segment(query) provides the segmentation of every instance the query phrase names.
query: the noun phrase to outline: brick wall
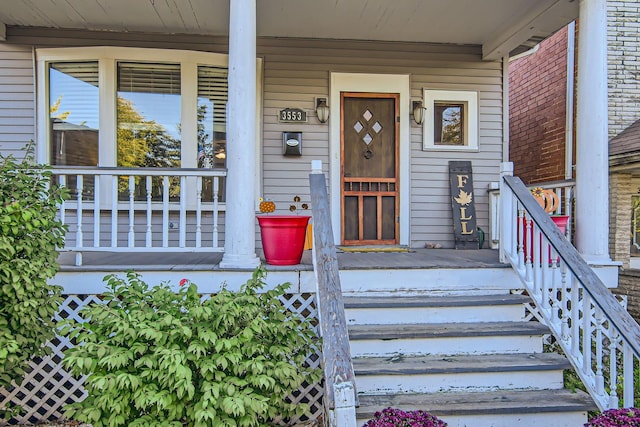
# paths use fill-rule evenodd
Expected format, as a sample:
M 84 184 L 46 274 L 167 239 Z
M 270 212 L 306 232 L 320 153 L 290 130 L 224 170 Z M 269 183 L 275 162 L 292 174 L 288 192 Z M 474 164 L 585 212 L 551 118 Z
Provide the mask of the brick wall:
M 525 183 L 558 180 L 565 179 L 565 155 L 566 79 L 567 27 L 540 44 L 537 52 L 511 62 L 509 71 L 510 105 L 510 159 L 514 164 L 514 174 L 522 178 Z
M 629 236 L 631 220 L 631 200 L 634 188 L 631 174 L 616 173 L 610 175 L 609 192 L 610 203 L 609 216 L 610 229 L 609 238 L 609 250 L 612 260 L 623 262 L 623 268 L 629 268 L 630 256 L 630 240 Z
M 626 295 L 628 298 L 628 312 L 638 321 L 640 321 L 640 270 L 621 270 L 619 276 L 619 287 L 613 290 L 613 292 L 620 295 Z
M 640 0 L 609 1 L 607 3 L 608 25 L 608 66 L 609 80 L 608 84 L 609 94 L 609 138 L 614 137 L 627 127 L 640 118 Z

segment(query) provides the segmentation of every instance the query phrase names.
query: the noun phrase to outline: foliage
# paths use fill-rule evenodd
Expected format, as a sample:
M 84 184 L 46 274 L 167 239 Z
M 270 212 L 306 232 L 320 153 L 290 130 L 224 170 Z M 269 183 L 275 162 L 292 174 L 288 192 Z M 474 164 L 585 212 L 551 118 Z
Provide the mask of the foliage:
M 587 423 L 586 422 L 585 427 L 640 427 L 640 409 L 634 408 L 624 408 L 622 409 L 610 409 L 593 418 Z
M 67 195 L 67 191 L 50 184 L 51 171 L 42 166 L 33 164 L 33 157 L 28 155 L 19 163 L 15 158 L 0 156 L 0 334 L 0 387 L 9 386 L 12 380 L 19 384 L 22 380 L 28 360 L 32 357 L 46 353 L 45 342 L 54 337 L 55 327 L 54 316 L 58 311 L 61 300 L 61 288 L 47 283 L 50 278 L 54 277 L 58 269 L 56 248 L 63 246 L 66 227 L 56 219 L 57 206 Z M 0 416 L 6 415 L 7 408 L 0 408 Z
M 85 384 L 89 396 L 83 401 L 67 406 L 65 415 L 97 427 L 108 426 L 211 426 L 222 427 L 267 426 L 272 419 L 281 416 L 285 419 L 305 413 L 306 405 L 292 404 L 287 397 L 305 381 L 319 381 L 320 371 L 304 364 L 308 354 L 315 346 L 315 335 L 308 321 L 287 310 L 279 298 L 290 284 L 286 283 L 263 293 L 256 292 L 265 285 L 266 270 L 260 266 L 237 293 L 224 289 L 204 302 L 195 285 L 183 278 L 177 293 L 164 284 L 151 288 L 135 273 L 129 272 L 125 280 L 112 275 L 105 278 L 109 291 L 103 295 L 103 304 L 87 306 L 81 312 L 84 322 L 68 320 L 61 329 L 62 334 L 77 342 L 76 346 L 66 351 L 63 363 L 76 375 L 88 375 Z
M 422 410 L 406 411 L 389 407 L 375 413 L 373 418 L 365 423 L 362 427 L 447 427 L 448 424 L 434 416 Z

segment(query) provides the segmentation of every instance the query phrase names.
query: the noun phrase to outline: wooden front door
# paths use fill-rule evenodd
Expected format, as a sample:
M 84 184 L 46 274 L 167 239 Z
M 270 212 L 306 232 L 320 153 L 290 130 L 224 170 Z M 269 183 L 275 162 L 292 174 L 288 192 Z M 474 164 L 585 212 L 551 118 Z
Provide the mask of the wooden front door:
M 397 244 L 399 240 L 399 210 L 398 151 L 399 127 L 399 94 L 349 93 L 341 93 L 341 240 L 344 245 L 372 245 Z

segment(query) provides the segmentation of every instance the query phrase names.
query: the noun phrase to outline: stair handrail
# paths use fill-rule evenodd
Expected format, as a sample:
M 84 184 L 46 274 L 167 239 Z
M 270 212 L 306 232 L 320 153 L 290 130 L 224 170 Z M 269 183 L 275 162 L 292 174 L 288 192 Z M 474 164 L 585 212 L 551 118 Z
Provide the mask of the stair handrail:
M 512 176 L 508 167 L 501 172 L 500 190 L 501 234 L 500 254 L 502 262 L 509 262 L 518 274 L 535 305 L 536 314 L 550 329 L 590 394 L 600 409 L 617 408 L 622 402 L 625 407 L 634 406 L 634 383 L 639 380 L 634 376 L 633 367 L 640 359 L 640 327 L 555 224 L 518 177 Z M 623 387 L 621 403 L 618 397 L 618 379 L 621 375 Z
M 320 331 L 322 338 L 322 363 L 324 374 L 324 393 L 323 402 L 329 427 L 356 427 L 355 409 L 358 405 L 354 373 L 341 288 L 336 250 L 334 244 L 325 175 L 321 171 L 321 165 L 314 164 L 312 173 L 309 175 L 311 203 L 313 219 L 313 263 L 317 287 L 317 301 Z

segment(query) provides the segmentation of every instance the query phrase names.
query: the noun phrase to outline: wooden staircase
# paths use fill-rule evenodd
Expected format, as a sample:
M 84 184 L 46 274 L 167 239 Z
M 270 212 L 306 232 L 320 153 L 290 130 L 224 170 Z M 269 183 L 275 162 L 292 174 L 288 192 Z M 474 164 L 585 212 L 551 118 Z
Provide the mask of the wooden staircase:
M 587 421 L 587 411 L 597 409 L 588 394 L 563 389 L 563 370 L 570 368 L 568 361 L 558 354 L 543 353 L 543 336 L 549 332 L 541 323 L 525 320 L 525 307 L 528 297 L 503 291 L 480 294 L 473 292 L 466 294 L 458 291 L 455 295 L 424 293 L 418 296 L 396 296 L 388 292 L 345 292 L 344 302 L 360 406 L 357 410 L 358 426 L 371 418 L 375 412 L 389 406 L 408 410 L 421 409 L 440 417 L 451 427 L 579 427 Z

